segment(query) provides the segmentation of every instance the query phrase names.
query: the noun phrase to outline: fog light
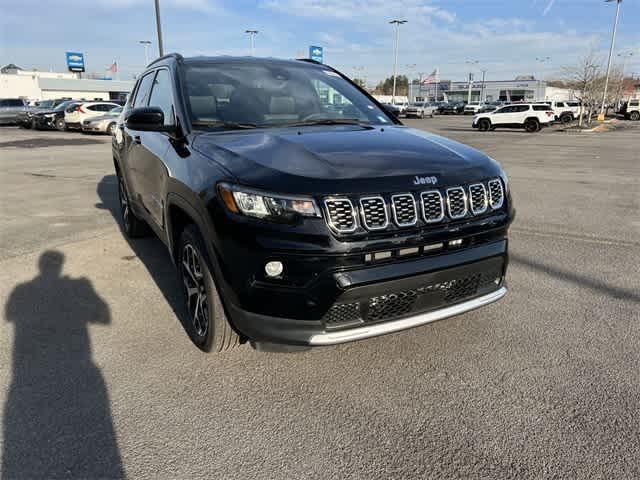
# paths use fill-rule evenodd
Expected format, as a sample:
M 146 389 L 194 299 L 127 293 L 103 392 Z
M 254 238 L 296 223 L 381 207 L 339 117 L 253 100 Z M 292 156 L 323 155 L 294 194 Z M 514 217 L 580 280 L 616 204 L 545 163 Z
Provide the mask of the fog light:
M 278 261 L 272 261 L 265 264 L 265 273 L 270 277 L 277 277 L 281 275 L 283 271 L 283 266 L 282 262 Z

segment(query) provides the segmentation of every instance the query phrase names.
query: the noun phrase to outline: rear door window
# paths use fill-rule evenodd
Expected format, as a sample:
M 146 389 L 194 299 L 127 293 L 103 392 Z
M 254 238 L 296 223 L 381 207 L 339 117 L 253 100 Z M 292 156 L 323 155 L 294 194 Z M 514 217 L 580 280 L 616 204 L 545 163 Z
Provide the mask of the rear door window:
M 533 105 L 533 110 L 536 111 L 549 111 L 550 109 L 550 107 L 546 105 Z
M 530 109 L 529 105 L 519 105 L 514 107 L 513 106 L 514 110 L 512 111 L 517 112 L 524 112 L 529 110 Z

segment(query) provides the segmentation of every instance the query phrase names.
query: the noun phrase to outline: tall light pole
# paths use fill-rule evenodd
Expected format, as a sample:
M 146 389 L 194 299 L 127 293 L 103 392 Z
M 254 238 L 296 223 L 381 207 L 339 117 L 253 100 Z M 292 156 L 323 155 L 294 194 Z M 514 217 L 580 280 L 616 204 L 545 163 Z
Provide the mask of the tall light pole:
M 547 56 L 545 57 L 536 57 L 536 61 L 541 63 L 540 64 L 540 77 L 537 81 L 538 85 L 538 100 L 542 101 L 545 100 L 544 96 L 542 93 L 542 87 L 541 82 L 544 81 L 544 64 L 549 62 L 551 61 L 551 57 Z
M 364 88 L 366 88 L 366 76 L 364 73 L 365 67 L 363 66 L 353 66 L 354 72 L 354 79 L 358 77 L 360 74 L 360 80 L 362 81 L 362 85 L 360 85 Z
M 390 24 L 394 24 L 396 29 L 395 33 L 394 64 L 393 77 L 392 104 L 395 104 L 396 87 L 397 65 L 398 56 L 399 34 L 399 26 L 408 22 L 405 20 L 401 20 L 395 19 L 389 22 Z
M 161 58 L 164 54 L 162 35 L 161 23 L 160 16 L 160 9 L 159 0 L 155 0 L 155 11 L 157 31 L 159 55 Z
M 471 103 L 472 94 L 473 74 L 471 71 L 469 74 L 468 93 L 467 105 Z M 464 63 L 466 63 L 472 66 L 477 66 L 480 62 L 477 60 L 470 61 L 468 60 Z
M 600 113 L 598 116 L 598 121 L 604 121 L 605 117 L 605 106 L 609 80 L 613 52 L 615 47 L 615 42 L 620 9 L 620 5 L 622 2 L 622 0 L 605 0 L 606 3 L 611 3 L 612 1 L 616 1 L 616 11 L 614 23 L 610 48 L 609 52 L 607 69 Z
M 254 57 L 254 41 L 255 35 L 256 35 L 260 32 L 257 30 L 245 30 L 245 33 L 249 34 L 250 38 L 250 55 Z
M 623 61 L 621 75 L 621 79 L 620 86 L 617 93 L 616 102 L 617 108 L 621 102 L 621 98 L 624 94 L 624 86 L 625 74 L 627 59 L 632 57 L 634 55 L 633 52 L 629 52 L 625 53 L 621 53 L 616 56 L 622 57 Z
M 145 66 L 149 64 L 149 59 L 148 50 L 152 42 L 148 40 L 140 40 L 138 43 L 142 45 L 143 45 L 145 54 Z

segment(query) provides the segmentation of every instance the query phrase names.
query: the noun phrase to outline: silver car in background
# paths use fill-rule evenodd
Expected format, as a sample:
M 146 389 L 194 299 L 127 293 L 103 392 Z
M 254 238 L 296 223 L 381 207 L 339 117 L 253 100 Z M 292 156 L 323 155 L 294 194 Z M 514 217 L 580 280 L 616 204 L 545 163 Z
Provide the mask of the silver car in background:
M 22 99 L 17 99 L 0 99 L 0 125 L 5 124 L 16 124 L 21 123 L 27 111 L 27 103 Z
M 412 117 L 423 118 L 428 115 L 428 116 L 433 117 L 438 107 L 433 103 L 425 102 L 417 102 L 409 105 L 405 111 L 406 117 Z
M 88 118 L 82 121 L 81 124 L 82 131 L 86 133 L 106 133 L 110 135 L 114 135 L 117 127 L 117 120 L 123 109 L 123 107 L 117 107 L 101 116 Z

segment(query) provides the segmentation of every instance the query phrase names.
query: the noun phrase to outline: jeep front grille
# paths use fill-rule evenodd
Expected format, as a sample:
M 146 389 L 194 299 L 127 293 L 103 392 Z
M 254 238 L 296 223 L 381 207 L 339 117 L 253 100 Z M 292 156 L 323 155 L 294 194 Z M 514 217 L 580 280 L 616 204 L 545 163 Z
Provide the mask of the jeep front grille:
M 414 225 L 417 223 L 417 211 L 415 199 L 412 194 L 400 194 L 391 196 L 393 214 L 395 223 L 400 227 L 406 227 Z
M 485 186 L 482 184 L 474 184 L 469 187 L 469 200 L 470 208 L 473 214 L 476 215 L 484 213 L 487 210 L 488 206 L 487 194 Z
M 324 200 L 326 219 L 330 229 L 339 234 L 347 234 L 359 231 L 381 231 L 429 225 L 445 221 L 459 220 L 485 214 L 489 210 L 499 210 L 504 204 L 504 189 L 501 179 L 495 178 L 488 181 L 461 186 L 456 186 L 441 190 L 434 188 L 424 191 L 362 196 L 351 196 L 329 197 Z
M 441 193 L 437 190 L 426 191 L 421 193 L 421 197 L 423 212 L 423 218 L 426 223 L 433 223 L 441 221 L 444 217 L 443 199 Z
M 450 218 L 455 219 L 463 218 L 467 213 L 467 199 L 465 191 L 462 187 L 456 187 L 447 189 L 447 199 L 448 211 Z
M 326 199 L 324 203 L 328 214 L 328 223 L 331 228 L 340 233 L 349 233 L 355 231 L 357 227 L 354 208 L 350 200 L 345 198 L 334 198 L 332 199 Z
M 381 230 L 386 228 L 388 224 L 388 220 L 386 207 L 384 199 L 378 195 L 374 197 L 363 197 L 360 199 L 360 203 L 363 225 L 369 230 Z
M 502 184 L 499 179 L 495 179 L 488 182 L 489 192 L 489 203 L 492 209 L 497 209 L 501 207 L 503 203 L 504 199 Z

